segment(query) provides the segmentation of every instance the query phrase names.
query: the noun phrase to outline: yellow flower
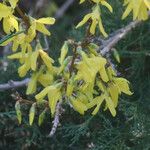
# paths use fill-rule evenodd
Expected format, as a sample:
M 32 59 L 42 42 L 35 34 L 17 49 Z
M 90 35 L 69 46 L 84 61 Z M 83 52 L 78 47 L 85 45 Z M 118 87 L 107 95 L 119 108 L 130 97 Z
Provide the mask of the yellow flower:
M 12 8 L 15 8 L 19 0 L 9 0 L 9 2 Z
M 7 17 L 11 15 L 12 15 L 13 11 L 11 8 L 11 7 L 5 5 L 1 3 L 0 4 L 0 21 L 1 19 L 2 18 Z
M 76 27 L 77 28 L 83 26 L 90 18 L 92 21 L 90 28 L 90 32 L 91 34 L 95 34 L 96 26 L 98 25 L 100 31 L 106 38 L 107 36 L 107 34 L 104 29 L 102 22 L 100 8 L 98 5 L 96 5 L 93 10 L 92 13 L 87 14 L 83 19 Z M 112 11 L 110 4 L 109 6 L 110 6 L 109 8 L 106 4 L 105 6 L 111 11 Z
M 24 33 L 22 33 L 8 40 L 2 44 L 0 45 L 3 46 L 4 46 L 11 42 L 13 42 L 13 45 L 12 50 L 15 51 L 17 50 L 20 45 L 22 51 L 26 52 L 27 48 L 29 47 L 31 42 L 33 41 L 36 36 L 36 30 L 43 33 L 43 34 L 50 35 L 50 33 L 46 28 L 44 24 L 49 24 L 47 25 L 54 24 L 55 20 L 54 18 L 49 17 L 47 18 L 41 18 L 37 20 L 32 18 L 30 18 L 30 27 L 28 29 L 26 34 Z M 3 19 L 3 26 L 4 30 L 7 34 L 16 29 L 16 31 L 22 31 L 24 30 L 22 26 L 21 27 L 21 23 L 19 27 L 18 28 L 18 23 L 16 17 L 14 17 L 13 15 L 9 15 Z
M 70 97 L 70 101 L 74 109 L 81 114 L 84 115 L 84 112 L 87 111 L 87 108 L 85 104 L 83 103 L 78 99 L 76 99 L 72 97 Z
M 22 66 L 18 68 L 18 72 L 20 77 L 24 77 L 30 69 L 31 67 L 31 63 L 30 59 L 31 61 L 31 56 L 32 52 L 30 50 L 26 53 L 19 52 L 14 54 L 13 54 L 7 57 L 10 59 L 19 59 L 20 63 L 23 64 Z
M 125 7 L 126 5 L 127 7 L 125 11 L 122 16 L 122 19 L 126 18 L 132 11 L 133 13 L 133 20 L 137 19 L 140 20 L 147 20 L 148 18 L 148 10 L 150 10 L 150 1 L 148 0 L 125 0 L 124 3 Z
M 0 3 L 0 21 L 3 17 L 3 28 L 5 33 L 8 34 L 12 31 L 14 31 L 14 28 L 17 32 L 18 30 L 18 22 L 16 17 L 14 16 L 13 15 L 14 10 L 10 7 L 2 3 Z
M 37 89 L 37 84 L 38 82 L 45 87 L 46 87 L 52 83 L 53 81 L 53 75 L 47 71 L 44 73 L 43 68 L 43 67 L 37 72 L 35 72 L 33 73 L 29 83 L 28 84 L 27 90 L 26 93 L 27 95 L 35 93 Z
M 87 56 L 86 55 L 82 50 L 82 52 L 81 56 L 82 54 L 83 61 L 82 61 L 76 65 L 76 67 L 78 71 L 76 78 L 76 79 L 80 80 L 82 79 L 87 83 L 93 83 L 95 80 L 96 75 L 99 71 L 100 77 L 101 77 L 103 81 L 108 82 L 109 79 L 108 78 L 105 68 L 106 63 L 106 59 L 99 56 L 95 57 L 95 56 L 91 58 L 87 58 L 89 57 Z
M 40 55 L 41 59 L 41 61 L 42 59 L 44 63 L 47 67 L 50 72 L 53 73 L 54 67 L 52 65 L 53 61 L 54 63 L 53 59 L 48 56 L 48 54 L 41 49 L 39 49 L 33 52 L 32 51 L 30 48 L 31 47 L 28 47 L 28 51 L 27 53 L 23 51 L 21 52 L 16 53 L 9 56 L 7 57 L 10 59 L 19 59 L 19 60 L 23 65 L 21 67 L 20 66 L 18 70 L 20 77 L 24 77 L 29 70 L 32 69 L 34 71 L 36 71 L 37 67 L 37 60 Z
M 132 95 L 133 94 L 130 90 L 129 85 L 129 81 L 124 78 L 114 78 L 113 80 L 114 82 L 118 87 L 120 94 L 122 92 L 128 95 Z
M 42 50 L 39 50 L 39 55 L 40 53 L 41 58 L 43 61 L 45 65 L 46 65 L 50 72 L 54 72 L 53 71 L 54 67 L 53 69 L 52 63 L 54 63 L 54 60 L 50 57 L 49 57 L 47 53 Z
M 48 18 L 41 18 L 37 20 L 35 20 L 36 24 L 36 30 L 46 35 L 49 35 L 49 37 L 51 33 L 46 29 L 45 25 L 53 25 L 55 23 L 55 19 L 50 17 L 46 17 Z
M 50 106 L 52 116 L 54 115 L 57 102 L 60 100 L 61 100 L 62 95 L 61 94 L 60 89 L 62 84 L 60 83 L 56 84 L 58 85 L 52 85 L 47 87 L 34 97 L 39 101 L 43 99 L 47 94 L 48 96 L 49 104 L 49 108 Z
M 61 49 L 61 54 L 59 59 L 59 63 L 62 65 L 68 52 L 68 43 L 69 42 L 65 41 L 64 44 Z
M 3 28 L 5 33 L 8 34 L 9 34 L 14 31 L 15 28 L 16 32 L 19 30 L 18 27 L 18 22 L 15 16 L 11 15 L 9 16 L 4 18 L 3 21 Z

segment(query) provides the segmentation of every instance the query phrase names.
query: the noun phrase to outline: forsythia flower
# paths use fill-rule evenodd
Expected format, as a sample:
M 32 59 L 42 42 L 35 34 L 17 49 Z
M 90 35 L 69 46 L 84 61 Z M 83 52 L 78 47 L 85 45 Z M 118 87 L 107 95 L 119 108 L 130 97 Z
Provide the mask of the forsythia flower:
M 9 2 L 12 8 L 15 8 L 19 0 L 9 0 Z
M 7 6 L 4 4 L 0 3 L 0 21 L 3 17 L 3 28 L 5 33 L 8 34 L 12 31 L 14 31 L 14 28 L 17 32 L 18 30 L 18 23 L 17 19 L 13 14 L 14 11 L 13 10 L 11 7 Z
M 36 71 L 37 65 L 37 60 L 40 55 L 41 59 L 41 61 L 42 59 L 44 63 L 47 67 L 50 72 L 54 71 L 53 70 L 53 68 L 52 63 L 54 62 L 53 59 L 48 56 L 48 54 L 41 49 L 37 50 L 33 52 L 32 53 L 31 49 L 26 53 L 18 52 L 18 53 L 10 55 L 10 56 L 7 57 L 10 59 L 19 59 L 20 61 L 23 65 L 20 68 L 19 66 L 18 72 L 20 77 L 24 77 L 29 70 L 32 69 L 34 71 Z
M 32 72 L 30 81 L 29 81 L 26 93 L 27 95 L 35 93 L 37 90 L 37 85 L 39 84 L 45 88 L 35 96 L 37 102 L 32 104 L 30 111 L 29 118 L 29 122 L 31 126 L 33 123 L 36 111 L 36 107 L 37 103 L 43 103 L 44 99 L 47 97 L 50 110 L 53 117 L 56 110 L 56 106 L 58 102 L 64 100 L 70 104 L 73 108 L 76 111 L 83 115 L 86 111 L 93 108 L 92 114 L 94 115 L 98 112 L 100 108 L 104 106 L 105 110 L 108 109 L 113 116 L 117 115 L 116 114 L 116 108 L 118 104 L 118 99 L 122 92 L 130 96 L 132 93 L 129 87 L 129 81 L 116 75 L 111 66 L 108 66 L 107 60 L 97 53 L 98 46 L 93 43 L 88 43 L 85 48 L 88 52 L 88 54 L 82 50 L 82 42 L 74 43 L 69 40 L 64 42 L 63 46 L 62 46 L 59 60 L 59 66 L 54 66 L 54 61 L 43 49 L 39 42 L 34 49 L 32 46 L 32 41 L 36 38 L 37 31 L 49 36 L 51 34 L 45 26 L 46 25 L 51 25 L 55 23 L 55 19 L 50 17 L 45 18 L 35 19 L 29 16 L 25 16 L 21 19 L 14 16 L 14 10 L 19 0 L 7 0 L 7 3 L 0 3 L 0 21 L 3 20 L 3 29 L 6 34 L 11 38 L 1 44 L 6 45 L 10 42 L 12 42 L 12 50 L 17 51 L 20 47 L 21 51 L 7 57 L 10 59 L 18 59 L 21 65 L 18 69 L 19 76 L 24 77 L 28 73 Z M 106 0 L 91 0 L 94 4 L 94 6 L 91 13 L 87 14 L 83 19 L 77 26 L 77 28 L 83 25 L 88 21 L 90 21 L 90 26 L 89 30 L 91 34 L 95 34 L 96 28 L 98 24 L 100 32 L 106 37 L 107 35 L 102 24 L 101 13 L 100 6 L 102 5 L 109 9 L 110 12 L 113 12 L 112 7 L 108 4 Z M 124 4 L 128 5 L 123 18 L 127 16 L 133 8 L 134 19 L 138 17 L 146 19 L 146 13 L 149 7 L 150 10 L 150 2 L 147 0 L 138 0 L 138 6 L 133 5 L 134 0 L 125 0 Z M 21 104 L 17 103 L 16 107 L 18 119 L 21 124 L 21 116 L 20 105 Z M 67 56 L 72 45 L 75 53 L 74 56 Z M 43 114 L 46 112 L 45 109 L 39 118 L 40 125 L 43 119 Z M 16 31 L 17 32 L 14 37 L 11 33 Z M 27 17 L 27 19 L 23 24 L 24 17 Z M 80 0 L 80 3 L 82 3 L 86 0 Z M 140 9 L 142 9 L 142 13 L 141 14 Z M 9 6 L 5 5 L 8 4 Z
M 93 50 L 90 51 L 95 54 L 89 56 L 84 52 L 80 49 L 81 50 L 77 52 L 82 56 L 82 61 L 76 64 L 77 73 L 74 78 L 74 81 L 70 82 L 71 81 L 68 82 L 66 94 L 68 97 L 74 109 L 80 113 L 80 114 L 84 114 L 85 111 L 94 107 L 96 107 L 95 108 L 92 113 L 94 115 L 98 112 L 103 102 L 104 103 L 105 101 L 105 111 L 107 108 L 111 112 L 112 116 L 116 116 L 116 112 L 115 108 L 117 107 L 118 103 L 119 94 L 124 93 L 128 95 L 132 95 L 132 93 L 129 88 L 129 81 L 123 78 L 118 78 L 116 74 L 111 67 L 106 67 L 106 59 L 100 56 Z M 76 93 L 77 97 L 72 97 L 72 93 Z M 97 47 L 91 43 L 90 46 L 92 48 Z M 77 82 L 81 82 L 78 86 L 77 88 L 75 83 L 79 83 Z M 82 95 L 82 98 L 79 97 Z
M 55 23 L 55 19 L 50 17 L 46 17 L 48 18 L 41 18 L 37 20 L 35 20 L 36 24 L 36 30 L 46 35 L 49 35 L 50 37 L 50 32 L 46 29 L 45 25 L 53 25 Z
M 140 20 L 147 20 L 148 18 L 148 10 L 150 10 L 150 1 L 148 0 L 125 0 L 124 3 L 125 7 L 126 5 L 127 7 L 122 17 L 122 19 L 126 18 L 132 11 L 133 13 L 133 20 L 137 19 Z
M 90 28 L 90 32 L 91 34 L 95 34 L 96 27 L 98 24 L 100 32 L 106 37 L 107 37 L 107 34 L 104 29 L 102 22 L 100 8 L 97 4 L 93 9 L 92 13 L 87 14 L 83 19 L 76 27 L 76 28 L 80 27 L 86 23 L 90 18 L 92 22 Z M 107 3 L 107 5 L 104 5 L 110 10 L 111 13 L 112 11 L 112 7 Z M 106 4 L 106 2 L 104 3 L 105 4 Z
M 60 89 L 62 85 L 61 83 L 57 83 L 59 84 L 49 86 L 47 87 L 42 91 L 38 94 L 37 93 L 36 98 L 38 101 L 43 100 L 43 98 L 47 95 L 48 95 L 49 103 L 49 108 L 50 106 L 52 116 L 54 115 L 57 102 L 60 100 L 61 100 L 62 97 Z
M 43 69 L 41 69 L 37 72 L 35 72 L 33 73 L 29 83 L 28 82 L 28 87 L 26 93 L 27 95 L 35 93 L 37 88 L 37 84 L 38 82 L 45 87 L 46 87 L 52 83 L 53 81 L 53 76 L 50 72 L 46 71 L 44 74 Z

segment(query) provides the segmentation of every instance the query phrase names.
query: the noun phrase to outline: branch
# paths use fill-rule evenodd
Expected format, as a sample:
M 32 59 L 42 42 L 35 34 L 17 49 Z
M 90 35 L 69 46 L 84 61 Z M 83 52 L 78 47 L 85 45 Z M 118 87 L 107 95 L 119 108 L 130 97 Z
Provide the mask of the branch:
M 140 24 L 141 24 L 142 21 L 134 21 L 130 23 L 130 24 L 125 27 L 118 30 L 119 31 L 115 33 L 118 33 L 113 36 L 109 38 L 105 41 L 104 42 L 103 46 L 104 48 L 100 50 L 100 53 L 104 56 L 110 51 L 111 51 L 112 48 L 121 40 L 133 29 L 135 28 Z
M 53 121 L 53 125 L 51 130 L 48 136 L 49 137 L 53 137 L 56 131 L 60 121 L 59 121 L 61 114 L 62 106 L 61 108 L 62 102 L 58 102 L 57 106 L 56 107 L 55 116 Z
M 72 5 L 75 0 L 67 0 L 56 13 L 55 16 L 56 19 L 60 19 L 64 14 L 70 6 L 71 5 Z
M 14 81 L 10 80 L 8 83 L 4 84 L 0 84 L 0 91 L 9 90 L 10 89 L 22 87 L 27 85 L 30 79 L 28 78 L 25 79 L 21 81 Z
M 130 24 L 116 31 L 114 32 L 116 33 L 112 33 L 107 40 L 102 41 L 102 48 L 99 49 L 99 52 L 104 56 L 109 52 L 110 52 L 115 45 L 121 40 L 130 32 L 135 28 L 140 25 L 143 21 L 132 21 Z M 150 17 L 150 12 L 148 12 L 148 13 Z

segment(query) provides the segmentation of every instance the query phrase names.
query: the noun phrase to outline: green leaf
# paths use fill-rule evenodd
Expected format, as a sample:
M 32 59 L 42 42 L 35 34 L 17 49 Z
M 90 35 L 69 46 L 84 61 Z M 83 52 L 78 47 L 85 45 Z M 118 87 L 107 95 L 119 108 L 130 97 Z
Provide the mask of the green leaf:
M 22 114 L 20 108 L 20 104 L 18 100 L 15 105 L 15 106 L 17 117 L 19 124 L 21 124 L 22 120 Z
M 117 50 L 113 48 L 113 53 L 114 57 L 119 64 L 120 62 L 120 56 Z
M 47 109 L 46 107 L 43 112 L 39 115 L 38 124 L 40 127 L 43 122 L 44 121 Z
M 13 37 L 18 35 L 24 32 L 25 31 L 21 31 L 17 32 L 13 33 L 15 32 L 13 32 L 7 35 L 0 40 L 0 46 L 2 44 Z
M 36 103 L 33 103 L 30 109 L 29 116 L 29 124 L 32 125 L 34 120 L 36 108 Z

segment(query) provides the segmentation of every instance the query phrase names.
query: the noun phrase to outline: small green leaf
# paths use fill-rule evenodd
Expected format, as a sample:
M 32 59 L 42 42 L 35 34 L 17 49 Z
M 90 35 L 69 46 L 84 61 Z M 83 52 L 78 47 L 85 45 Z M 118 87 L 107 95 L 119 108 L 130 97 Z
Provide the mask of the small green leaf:
M 89 51 L 96 56 L 98 55 L 97 51 L 99 47 L 95 44 L 94 43 L 90 43 L 88 47 Z
M 40 127 L 43 122 L 44 121 L 47 109 L 48 108 L 44 109 L 44 111 L 39 115 L 38 124 Z
M 15 106 L 17 117 L 19 124 L 21 124 L 22 120 L 22 114 L 20 108 L 20 104 L 18 100 L 15 105 Z
M 114 57 L 119 64 L 120 62 L 120 56 L 117 50 L 113 48 L 113 53 Z
M 33 103 L 30 109 L 29 116 L 29 124 L 32 125 L 34 120 L 36 108 L 36 103 Z
M 0 40 L 0 46 L 2 44 L 13 37 L 18 35 L 24 32 L 25 31 L 20 31 L 15 33 L 13 32 L 7 35 Z
M 61 49 L 61 54 L 59 60 L 60 64 L 62 65 L 68 52 L 69 46 L 68 48 L 68 43 L 69 42 L 65 41 L 64 44 Z

